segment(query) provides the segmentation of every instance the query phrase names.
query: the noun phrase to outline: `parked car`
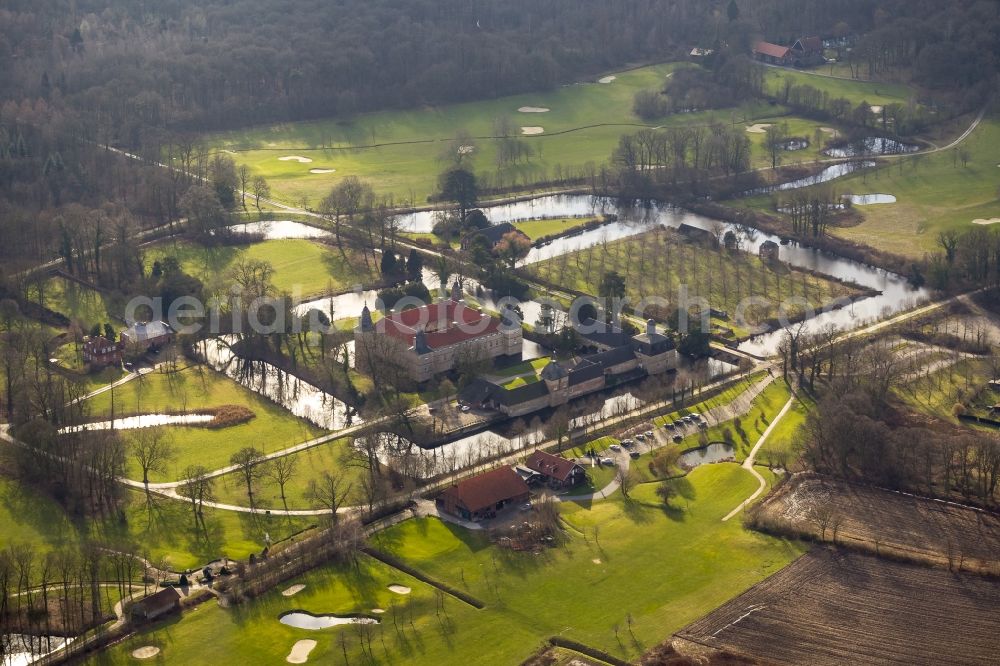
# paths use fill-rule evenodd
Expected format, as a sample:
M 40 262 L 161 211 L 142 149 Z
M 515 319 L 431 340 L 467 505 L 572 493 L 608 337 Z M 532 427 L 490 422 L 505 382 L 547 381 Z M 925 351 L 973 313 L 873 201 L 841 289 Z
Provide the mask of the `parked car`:
M 644 433 L 647 438 L 649 438 L 653 437 L 654 434 L 652 430 L 649 430 Z
M 470 412 L 471 408 L 467 405 L 463 405 L 460 410 L 464 413 L 466 413 Z
M 631 449 L 635 446 L 635 442 L 629 439 L 630 440 L 625 440 L 621 442 L 621 446 L 627 449 Z
M 701 430 L 706 430 L 708 429 L 708 425 L 706 422 L 702 421 L 703 422 L 699 422 L 698 427 Z
M 621 445 L 613 444 L 609 446 L 609 450 L 616 452 L 620 452 L 622 449 Z
M 644 441 L 646 438 L 646 436 L 642 434 L 640 434 L 636 436 L 636 439 L 639 441 Z
M 669 430 L 673 430 L 675 429 L 675 425 L 672 423 L 666 423 L 664 427 Z
M 630 457 L 633 459 L 637 459 L 642 455 L 637 451 L 633 451 L 631 452 L 630 453 Z
M 682 420 L 680 419 L 673 421 L 673 425 L 676 427 L 683 427 L 686 423 Z
M 684 437 L 679 434 L 675 434 L 672 439 L 675 443 L 679 443 L 679 442 L 683 441 Z
M 614 466 L 615 464 L 613 460 L 613 459 L 605 457 L 600 460 L 600 464 L 602 465 L 609 466 Z
M 526 503 L 525 503 L 520 506 L 520 511 L 524 512 L 529 511 L 532 509 L 532 505 L 530 502 Z

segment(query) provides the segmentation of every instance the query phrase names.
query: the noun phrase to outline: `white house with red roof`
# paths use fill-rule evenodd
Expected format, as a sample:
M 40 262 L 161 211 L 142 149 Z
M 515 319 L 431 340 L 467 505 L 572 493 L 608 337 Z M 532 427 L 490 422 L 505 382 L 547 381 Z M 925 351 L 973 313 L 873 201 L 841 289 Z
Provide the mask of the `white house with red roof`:
M 363 309 L 359 325 L 355 329 L 355 369 L 364 370 L 371 350 L 378 354 L 393 353 L 407 368 L 410 379 L 423 383 L 436 375 L 452 370 L 460 358 L 491 360 L 501 356 L 519 356 L 523 345 L 522 332 L 519 322 L 511 316 L 494 317 L 464 304 L 461 299 L 461 291 L 455 288 L 450 298 L 435 303 L 388 313 L 375 324 L 368 306 Z

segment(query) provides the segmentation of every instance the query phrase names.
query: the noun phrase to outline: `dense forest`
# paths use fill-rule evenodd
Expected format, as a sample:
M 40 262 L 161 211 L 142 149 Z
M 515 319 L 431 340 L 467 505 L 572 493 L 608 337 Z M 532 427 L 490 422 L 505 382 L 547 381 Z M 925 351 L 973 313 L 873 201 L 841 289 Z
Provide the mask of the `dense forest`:
M 957 90 L 966 101 L 995 86 L 1000 50 L 1000 12 L 995 2 L 964 0 L 944 4 L 927 0 L 807 0 L 640 0 L 610 3 L 599 0 L 511 0 L 503 4 L 476 0 L 174 0 L 125 2 L 109 0 L 7 0 L 0 9 L 0 203 L 1 259 L 9 276 L 18 261 L 32 263 L 60 255 L 59 246 L 170 221 L 184 213 L 180 205 L 188 180 L 93 150 L 87 140 L 159 158 L 163 146 L 185 144 L 193 132 L 271 121 L 325 117 L 373 109 L 453 102 L 546 89 L 631 64 L 681 57 L 693 46 L 714 47 L 736 77 L 678 77 L 675 98 L 726 96 L 754 76 L 738 66 L 755 38 L 787 42 L 801 34 L 855 38 L 854 65 L 872 75 L 911 78 L 938 97 Z M 819 115 L 836 116 L 836 109 L 814 108 L 788 90 L 783 101 Z M 717 160 L 722 171 L 741 167 L 741 149 Z M 87 231 L 72 221 L 83 220 L 94 229 Z

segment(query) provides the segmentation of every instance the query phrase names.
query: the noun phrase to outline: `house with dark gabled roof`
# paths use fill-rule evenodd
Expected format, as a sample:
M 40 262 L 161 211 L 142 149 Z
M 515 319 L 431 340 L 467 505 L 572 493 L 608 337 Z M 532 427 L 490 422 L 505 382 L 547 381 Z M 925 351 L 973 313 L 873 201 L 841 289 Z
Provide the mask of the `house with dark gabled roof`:
M 524 466 L 543 477 L 551 488 L 556 489 L 569 488 L 575 486 L 586 478 L 586 472 L 582 466 L 570 460 L 541 451 L 536 451 L 529 455 Z
M 530 242 L 528 236 L 519 230 L 512 224 L 508 222 L 495 224 L 479 230 L 473 231 L 463 236 L 460 243 L 462 250 L 469 250 L 480 238 L 484 240 L 488 248 L 493 249 L 499 245 L 505 235 L 511 233 L 515 233 L 523 237 L 525 240 Z
M 495 517 L 496 513 L 509 505 L 526 501 L 531 497 L 528 485 L 512 468 L 505 466 L 459 482 L 449 487 L 437 497 L 436 504 L 440 510 L 466 520 L 478 521 Z
M 812 36 L 810 37 L 802 37 L 796 40 L 789 50 L 792 61 L 796 66 L 809 66 L 824 63 L 824 49 L 822 41 L 818 36 Z
M 171 586 L 132 603 L 129 609 L 129 615 L 133 622 L 148 622 L 172 612 L 180 610 L 181 594 Z

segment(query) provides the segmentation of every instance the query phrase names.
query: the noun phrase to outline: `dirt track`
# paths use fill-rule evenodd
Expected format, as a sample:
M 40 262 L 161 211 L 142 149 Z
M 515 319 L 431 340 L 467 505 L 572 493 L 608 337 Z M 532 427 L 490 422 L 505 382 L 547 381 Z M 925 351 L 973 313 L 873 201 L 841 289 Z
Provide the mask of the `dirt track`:
M 864 664 L 924 664 L 975 665 L 999 663 L 1000 581 L 980 576 L 953 574 L 941 569 L 892 562 L 870 556 L 820 547 L 678 633 L 679 638 L 749 656 L 764 663 L 825 665 Z

